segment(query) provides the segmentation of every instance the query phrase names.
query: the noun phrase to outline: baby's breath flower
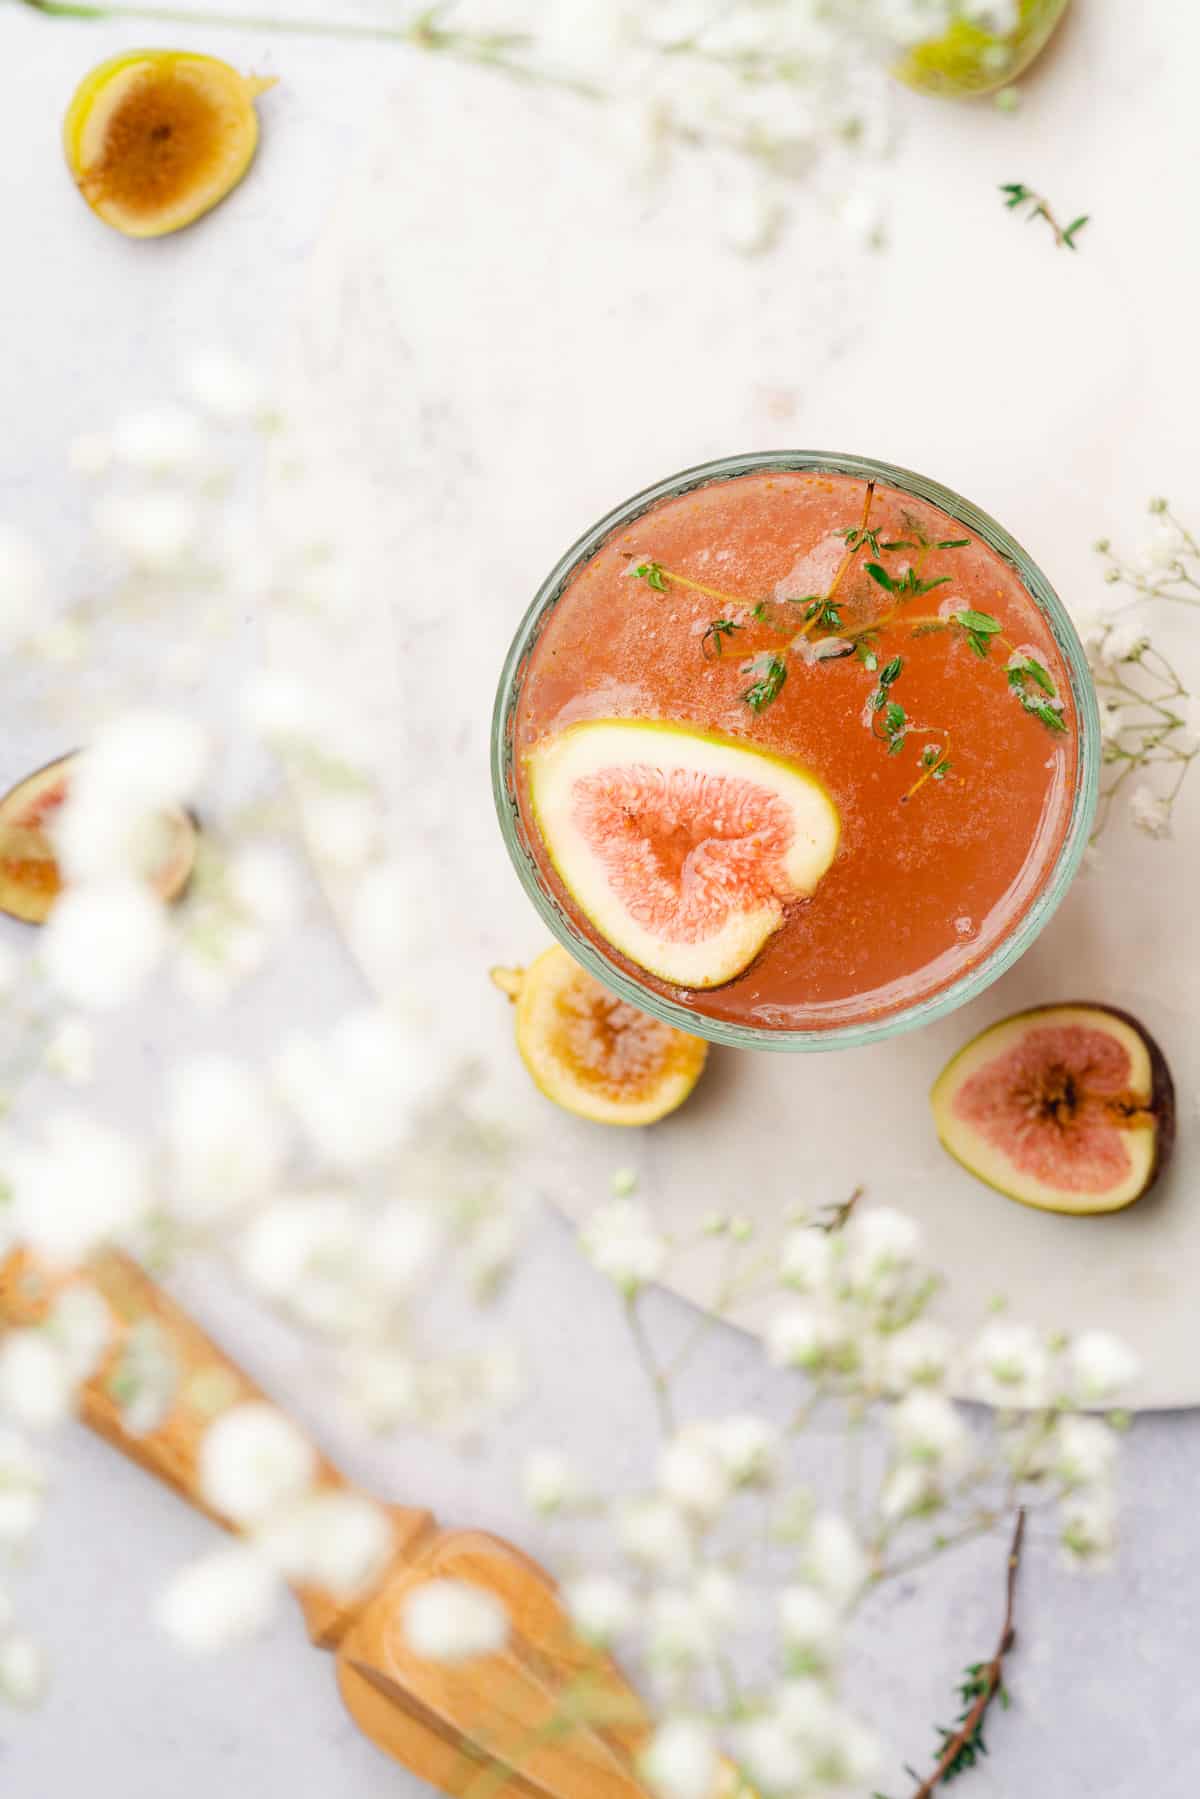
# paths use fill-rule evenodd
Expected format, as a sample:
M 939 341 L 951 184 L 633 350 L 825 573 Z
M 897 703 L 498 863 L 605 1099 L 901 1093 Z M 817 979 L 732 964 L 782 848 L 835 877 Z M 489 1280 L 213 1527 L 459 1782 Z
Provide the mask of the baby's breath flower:
M 195 415 L 182 408 L 165 407 L 128 416 L 117 425 L 110 440 L 112 455 L 120 462 L 141 473 L 153 475 L 191 472 L 205 461 L 207 453 L 205 435 Z
M 1125 615 L 1110 624 L 1098 646 L 1098 653 L 1101 663 L 1110 669 L 1135 658 L 1145 647 L 1147 640 L 1145 628 L 1135 617 Z
M 570 1504 L 575 1495 L 576 1486 L 572 1469 L 565 1455 L 560 1450 L 545 1448 L 530 1453 L 526 1458 L 523 1471 L 522 1482 L 526 1499 L 533 1509 L 545 1515 L 555 1514 Z
M 71 1380 L 79 1384 L 88 1380 L 100 1365 L 111 1343 L 114 1326 L 113 1314 L 107 1302 L 97 1290 L 85 1284 L 76 1284 L 63 1291 L 56 1299 L 47 1318 L 46 1331 L 62 1358 Z
M 909 1270 L 916 1256 L 920 1240 L 919 1228 L 910 1218 L 890 1208 L 872 1207 L 854 1213 L 846 1227 L 847 1265 L 850 1278 L 856 1288 L 873 1293 L 885 1294 L 894 1290 L 899 1278 Z
M 11 1184 L 13 1223 L 18 1238 L 51 1263 L 70 1266 L 79 1264 L 97 1248 L 142 1222 L 148 1206 L 149 1194 L 144 1157 L 139 1146 L 113 1128 L 71 1111 L 49 1115 L 37 1137 L 14 1139 L 8 1145 L 5 1171 Z
M 768 1484 L 773 1474 L 779 1445 L 779 1433 L 770 1420 L 743 1412 L 712 1421 L 705 1427 L 708 1441 L 723 1465 L 729 1479 L 736 1488 Z
M 670 1574 L 686 1572 L 692 1564 L 694 1555 L 692 1536 L 680 1511 L 665 1499 L 644 1499 L 629 1502 L 619 1508 L 616 1521 L 619 1540 L 626 1553 L 634 1560 L 647 1568 Z
M 920 1319 L 902 1330 L 887 1334 L 881 1339 L 878 1357 L 881 1383 L 887 1392 L 902 1393 L 915 1386 L 935 1385 L 945 1378 L 953 1355 L 953 1339 L 945 1329 L 932 1320 Z
M 870 1572 L 868 1560 L 851 1526 L 838 1514 L 826 1511 L 814 1519 L 805 1545 L 802 1566 L 806 1579 L 841 1608 L 848 1608 L 862 1591 Z
M 709 1620 L 693 1594 L 683 1590 L 667 1588 L 656 1591 L 651 1597 L 647 1607 L 647 1653 L 653 1667 L 661 1674 L 669 1674 L 697 1667 L 712 1657 L 715 1639 Z
M 814 1372 L 823 1366 L 839 1338 L 839 1322 L 829 1306 L 805 1302 L 791 1305 L 773 1316 L 766 1327 L 766 1342 L 768 1358 L 774 1365 Z
M 263 1083 L 249 1066 L 230 1056 L 211 1054 L 182 1061 L 169 1074 L 164 1139 L 171 1160 L 172 1201 L 195 1218 L 210 1219 L 256 1204 L 273 1189 L 283 1165 L 286 1140 Z
M 199 1457 L 199 1486 L 206 1502 L 219 1515 L 245 1527 L 263 1524 L 281 1509 L 300 1500 L 311 1487 L 317 1472 L 317 1455 L 303 1434 L 279 1410 L 264 1402 L 248 1402 L 225 1412 L 210 1426 L 203 1439 Z
M 667 1244 L 655 1225 L 651 1214 L 645 1206 L 633 1200 L 616 1199 L 594 1210 L 581 1231 L 582 1246 L 596 1268 L 627 1295 L 632 1295 L 644 1284 L 657 1278 L 666 1262 Z
M 270 1562 L 251 1544 L 241 1542 L 215 1550 L 177 1572 L 158 1596 L 157 1616 L 160 1627 L 180 1646 L 195 1653 L 214 1653 L 257 1635 L 271 1622 L 281 1596 L 282 1584 Z
M 81 1016 L 66 1016 L 58 1025 L 49 1038 L 44 1052 L 43 1061 L 48 1071 L 70 1085 L 85 1086 L 93 1080 L 95 1061 L 95 1034 L 90 1022 Z
M 453 1578 L 430 1581 L 408 1595 L 402 1609 L 402 1625 L 407 1643 L 414 1653 L 424 1659 L 447 1663 L 463 1662 L 500 1652 L 509 1637 L 509 1616 L 499 1597 L 487 1590 Z
M 19 1551 L 24 1548 L 32 1536 L 40 1519 L 44 1503 L 45 1479 L 41 1463 L 26 1437 L 8 1426 L 0 1419 L 0 1549 Z
M 1165 838 L 1171 835 L 1171 823 L 1170 808 L 1166 800 L 1144 783 L 1138 785 L 1131 794 L 1130 809 L 1135 827 L 1152 838 Z
M 729 1630 L 736 1621 L 742 1604 L 742 1594 L 735 1579 L 724 1568 L 712 1567 L 701 1571 L 691 1590 L 694 1601 L 707 1624 L 717 1630 Z
M 230 860 L 226 873 L 230 894 L 235 905 L 258 924 L 276 932 L 286 931 L 295 923 L 300 907 L 300 891 L 294 862 L 283 851 L 268 844 L 251 843 L 237 850 Z
M 693 1718 L 679 1717 L 666 1720 L 658 1726 L 641 1758 L 641 1769 L 653 1790 L 664 1799 L 710 1799 L 715 1789 L 718 1764 L 716 1744 L 709 1726 Z
M 766 1793 L 787 1793 L 798 1789 L 806 1774 L 809 1761 L 792 1732 L 776 1717 L 762 1715 L 738 1726 L 733 1739 L 738 1759 L 752 1781 Z
M 144 886 L 129 879 L 71 888 L 60 895 L 43 930 L 42 962 L 50 982 L 66 1000 L 85 1009 L 112 1010 L 131 999 L 150 973 L 167 947 L 168 932 L 162 906 Z
M 385 1206 L 364 1231 L 362 1250 L 365 1276 L 370 1282 L 394 1299 L 414 1294 L 431 1273 L 438 1258 L 448 1247 L 447 1223 L 427 1204 L 405 1200 L 394 1200 Z
M 964 1462 L 968 1454 L 969 1436 L 961 1415 L 952 1403 L 941 1395 L 925 1389 L 915 1388 L 889 1410 L 888 1423 L 898 1454 L 911 1461 L 937 1467 L 958 1467 Z
M 1106 1403 L 1116 1397 L 1137 1379 L 1141 1368 L 1133 1352 L 1117 1336 L 1102 1330 L 1093 1330 L 1082 1333 L 1072 1341 L 1067 1355 L 1074 1392 L 1084 1404 Z
M 1116 1518 L 1115 1503 L 1111 1492 L 1102 1487 L 1088 1487 L 1069 1492 L 1063 1500 L 1061 1512 L 1061 1541 L 1069 1562 L 1077 1565 L 1102 1563 L 1111 1555 L 1116 1545 Z
M 286 1301 L 316 1269 L 330 1270 L 352 1266 L 357 1244 L 357 1224 L 347 1198 L 339 1192 L 324 1192 L 277 1200 L 250 1221 L 238 1247 L 238 1258 L 246 1279 L 268 1299 Z
M 632 1596 L 627 1586 L 615 1577 L 599 1574 L 579 1575 L 566 1583 L 563 1591 L 565 1603 L 575 1625 L 587 1640 L 598 1646 L 607 1646 L 629 1629 L 635 1618 L 636 1610 Z
M 971 1366 L 975 1387 L 980 1397 L 994 1404 L 1027 1407 L 1044 1403 L 1050 1397 L 1048 1387 L 1050 1360 L 1045 1344 L 1036 1331 L 1028 1325 L 998 1321 L 984 1328 L 971 1350 Z
M 882 1517 L 890 1522 L 918 1515 L 930 1509 L 937 1502 L 938 1489 L 935 1471 L 929 1466 L 907 1462 L 892 1469 L 886 1477 L 880 1491 L 879 1508 Z
M 10 1330 L 0 1342 L 0 1414 L 29 1429 L 47 1430 L 63 1422 L 70 1413 L 74 1395 L 74 1383 L 69 1363 L 48 1333 L 33 1328 Z
M 786 1651 L 790 1671 L 795 1674 L 826 1672 L 839 1653 L 842 1630 L 842 1612 L 828 1597 L 808 1586 L 788 1586 L 780 1593 L 777 1602 L 780 1635 Z
M 24 535 L 5 525 L 0 525 L 0 642 L 9 653 L 15 641 L 39 622 L 46 603 L 47 580 L 43 564 L 33 545 Z
M 275 1061 L 274 1074 L 278 1090 L 316 1151 L 348 1170 L 364 1167 L 396 1147 L 411 1128 L 416 1113 L 430 1098 L 440 1072 L 428 1049 L 384 1007 L 372 1005 L 348 1015 L 324 1039 L 298 1032 L 286 1039 Z
M 668 1442 L 659 1456 L 658 1482 L 661 1493 L 683 1512 L 701 1522 L 710 1523 L 720 1514 L 730 1496 L 731 1484 L 724 1462 L 707 1432 L 701 1427 L 689 1427 Z
M 251 421 L 263 410 L 263 396 L 259 378 L 251 366 L 225 349 L 213 347 L 197 353 L 186 372 L 185 383 L 196 404 L 221 424 L 231 425 Z
M 1118 1450 L 1118 1439 L 1110 1426 L 1098 1419 L 1067 1415 L 1060 1420 L 1055 1429 L 1052 1455 L 1054 1472 L 1069 1486 L 1092 1486 L 1108 1481 L 1114 1473 Z
M 49 1670 L 42 1649 L 27 1635 L 13 1634 L 0 1641 L 0 1698 L 21 1709 L 31 1709 L 41 1702 L 49 1685 Z
M 823 1293 L 828 1288 L 833 1271 L 835 1256 L 833 1234 L 809 1226 L 800 1226 L 789 1231 L 784 1239 L 779 1253 L 778 1274 L 781 1283 L 804 1293 Z
M 163 576 L 176 572 L 191 552 L 200 530 L 200 514 L 194 503 L 182 494 L 164 489 L 150 489 L 136 495 L 109 493 L 95 507 L 95 523 L 101 535 L 137 569 L 147 575 Z
M 395 1546 L 394 1534 L 385 1509 L 363 1496 L 349 1491 L 326 1491 L 313 1494 L 295 1506 L 269 1519 L 255 1539 L 263 1554 L 288 1580 L 308 1582 L 345 1599 L 365 1590 L 384 1568 Z

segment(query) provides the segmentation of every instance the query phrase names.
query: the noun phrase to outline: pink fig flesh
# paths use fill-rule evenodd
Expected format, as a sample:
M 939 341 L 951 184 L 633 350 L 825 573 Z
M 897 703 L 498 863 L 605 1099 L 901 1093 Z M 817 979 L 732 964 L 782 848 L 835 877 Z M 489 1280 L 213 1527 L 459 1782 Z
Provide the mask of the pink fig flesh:
M 79 752 L 74 752 L 31 774 L 0 798 L 0 911 L 27 923 L 44 924 L 64 884 L 52 840 L 54 818 L 69 794 L 72 773 Z M 196 820 L 180 808 L 163 814 L 164 853 L 150 880 L 154 891 L 168 903 L 181 897 L 195 866 L 198 835 Z
M 1022 1013 L 995 1024 L 959 1051 L 939 1076 L 931 1095 L 935 1123 L 943 1146 L 974 1175 L 1021 1204 L 1061 1213 L 1090 1214 L 1123 1209 L 1147 1193 L 1165 1168 L 1173 1145 L 1175 1122 L 1174 1088 L 1166 1061 L 1154 1038 L 1127 1012 L 1084 1002 L 1067 1002 Z

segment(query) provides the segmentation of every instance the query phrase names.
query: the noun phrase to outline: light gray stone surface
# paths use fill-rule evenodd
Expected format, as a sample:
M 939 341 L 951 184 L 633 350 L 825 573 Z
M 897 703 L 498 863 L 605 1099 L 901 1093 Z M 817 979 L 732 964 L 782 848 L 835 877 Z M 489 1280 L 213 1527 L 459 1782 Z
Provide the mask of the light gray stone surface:
M 61 470 L 67 437 L 165 391 L 188 344 L 220 339 L 264 362 L 279 344 L 296 285 L 348 157 L 395 78 L 383 53 L 206 31 L 203 45 L 262 72 L 286 66 L 260 162 L 241 193 L 201 230 L 148 250 L 109 234 L 85 215 L 58 162 L 58 116 L 78 76 L 105 53 L 159 37 L 140 28 L 45 22 L 9 6 L 0 17 L 0 64 L 6 72 L 0 383 L 0 512 L 55 540 L 65 566 L 81 542 L 77 492 Z M 80 1432 L 65 1439 L 48 1525 L 20 1597 L 52 1645 L 58 1680 L 45 1709 L 27 1720 L 0 1716 L 0 1792 L 10 1799 L 60 1799 L 79 1791 L 105 1799 L 203 1799 L 212 1792 L 284 1799 L 417 1799 L 418 1785 L 364 1744 L 340 1708 L 330 1673 L 290 1615 L 264 1643 L 208 1665 L 183 1661 L 152 1632 L 147 1605 L 156 1582 L 208 1539 L 208 1527 Z M 1110 1575 L 1088 1582 L 1060 1573 L 1050 1549 L 1033 1549 L 1021 1591 L 1021 1645 L 1011 1667 L 1015 1706 L 991 1727 L 992 1758 L 961 1791 L 987 1799 L 1184 1799 L 1198 1787 L 1200 1703 L 1194 1676 L 1194 1489 L 1200 1470 L 1200 1430 L 1194 1413 L 1144 1419 L 1129 1443 L 1122 1559 Z M 653 1452 L 654 1418 L 612 1297 L 577 1258 L 566 1225 L 548 1216 L 538 1229 L 507 1311 L 534 1374 L 529 1396 L 498 1442 L 470 1461 L 421 1443 L 345 1447 L 348 1467 L 383 1494 L 433 1505 L 444 1519 L 506 1530 L 563 1566 L 571 1544 L 543 1542 L 522 1515 L 513 1477 L 524 1447 L 554 1441 L 609 1482 L 633 1477 Z M 896 1591 L 867 1614 L 859 1634 L 861 1696 L 902 1755 L 922 1765 L 958 1668 L 990 1646 L 998 1623 L 1003 1547 L 964 1549 L 913 1592 Z M 757 1406 L 783 1419 L 789 1398 L 748 1338 L 714 1330 L 679 1387 L 680 1411 Z M 339 1448 L 297 1350 L 231 1301 L 221 1314 L 226 1342 Z M 314 939 L 309 967 L 312 1016 L 329 1013 L 357 990 L 335 944 Z M 119 1073 L 132 1105 L 149 1079 L 158 1022 Z M 667 1350 L 688 1326 L 686 1307 L 664 1296 L 651 1310 L 655 1337 Z M 22 771 L 22 745 L 0 734 L 0 777 Z M 266 994 L 263 1030 L 283 998 Z

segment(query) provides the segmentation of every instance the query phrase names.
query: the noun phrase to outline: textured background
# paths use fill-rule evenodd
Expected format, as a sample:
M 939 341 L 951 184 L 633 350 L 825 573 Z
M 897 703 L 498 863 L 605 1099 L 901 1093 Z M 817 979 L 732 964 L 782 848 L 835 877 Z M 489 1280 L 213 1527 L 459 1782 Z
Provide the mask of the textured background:
M 58 117 L 79 74 L 103 55 L 155 37 L 141 29 L 43 22 L 9 6 L 0 17 L 0 65 L 10 72 L 2 196 L 7 248 L 1 285 L 0 510 L 55 541 L 66 563 L 81 539 L 76 487 L 63 475 L 62 449 L 73 432 L 164 394 L 188 345 L 218 338 L 267 364 L 279 347 L 308 256 L 365 124 L 397 84 L 417 78 L 412 62 L 380 51 L 267 40 L 250 32 L 189 34 L 190 40 L 264 72 L 286 69 L 258 167 L 238 197 L 199 231 L 151 248 L 127 243 L 90 222 L 59 166 Z M 214 1790 L 304 1799 L 416 1795 L 416 1785 L 362 1742 L 341 1712 L 331 1678 L 291 1617 L 265 1642 L 211 1665 L 184 1662 L 152 1632 L 147 1606 L 154 1583 L 207 1540 L 207 1527 L 81 1434 L 65 1439 L 43 1550 L 22 1587 L 22 1602 L 52 1644 L 59 1680 L 44 1711 L 29 1720 L 0 1719 L 0 1789 L 18 1799 L 57 1799 L 74 1788 L 120 1799 L 198 1799 Z M 1062 1575 L 1049 1549 L 1031 1555 L 1022 1590 L 1020 1649 L 1011 1669 L 1016 1706 L 991 1728 L 993 1761 L 971 1779 L 979 1799 L 1130 1799 L 1149 1791 L 1170 1799 L 1194 1793 L 1200 1705 L 1191 1673 L 1195 1479 L 1200 1472 L 1200 1433 L 1193 1413 L 1145 1420 L 1134 1428 L 1126 1474 L 1125 1544 L 1118 1569 L 1096 1582 Z M 544 1544 L 524 1520 L 512 1479 L 523 1447 L 555 1440 L 606 1482 L 634 1477 L 652 1452 L 653 1416 L 612 1298 L 578 1261 L 565 1225 L 546 1218 L 508 1307 L 534 1376 L 529 1399 L 488 1454 L 467 1462 L 421 1444 L 347 1448 L 347 1465 L 380 1492 L 434 1505 L 444 1519 L 506 1530 L 565 1564 L 570 1543 Z M 1170 64 L 1184 72 L 1197 25 L 1181 4 L 1155 0 L 1127 54 L 1094 92 L 1095 117 L 1119 116 L 1128 154 L 1098 193 L 1083 158 L 1064 197 L 1121 219 L 1129 281 L 1164 293 L 1163 339 L 1178 343 L 1109 397 L 1100 354 L 1090 390 L 1061 400 L 1064 423 L 1077 408 L 1092 466 L 1103 466 L 1105 430 L 1119 438 L 1133 404 L 1159 420 L 1137 483 L 1115 495 L 1126 519 L 1172 473 L 1189 433 L 1189 292 L 1179 280 L 1173 229 L 1145 224 L 1141 198 L 1162 158 L 1182 156 L 1192 127 L 1185 107 L 1148 107 L 1139 129 L 1134 102 Z M 991 1645 L 998 1621 L 1002 1546 L 964 1549 L 911 1594 L 898 1589 L 863 1619 L 858 1673 L 871 1710 L 904 1756 L 922 1765 L 956 1671 Z M 716 1331 L 679 1390 L 682 1411 L 752 1405 L 784 1419 L 789 1398 L 746 1338 Z M 296 1346 L 229 1302 L 221 1307 L 223 1338 L 337 1450 L 339 1437 Z M 330 1015 L 359 989 L 333 944 L 313 942 L 307 1000 L 314 1018 Z M 162 1041 L 163 1021 L 147 1019 L 146 1048 L 120 1071 L 131 1105 L 148 1082 L 152 1027 Z M 667 1350 L 688 1324 L 682 1307 L 665 1297 L 652 1308 L 655 1334 Z M 970 313 L 979 270 L 963 266 L 952 300 Z M 21 772 L 23 748 L 4 733 L 4 776 Z M 997 178 L 1038 177 L 1015 165 Z

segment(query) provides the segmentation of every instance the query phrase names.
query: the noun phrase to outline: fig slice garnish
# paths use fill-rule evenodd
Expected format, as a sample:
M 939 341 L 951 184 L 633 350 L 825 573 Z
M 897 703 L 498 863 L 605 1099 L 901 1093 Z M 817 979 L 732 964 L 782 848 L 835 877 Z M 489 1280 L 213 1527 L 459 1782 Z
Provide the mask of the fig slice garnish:
M 69 795 L 72 774 L 81 752 L 72 752 L 28 776 L 0 799 L 0 911 L 29 924 L 44 924 L 64 884 L 52 841 L 54 817 Z M 198 848 L 198 828 L 192 815 L 178 808 L 164 813 L 161 819 L 163 846 L 161 857 L 151 876 L 151 887 L 168 904 L 181 896 L 193 872 Z
M 557 944 L 549 948 L 527 968 L 494 968 L 491 980 L 514 1001 L 516 1039 L 519 1052 L 539 1090 L 563 1109 L 594 1122 L 624 1126 L 651 1125 L 679 1107 L 691 1093 L 705 1065 L 708 1044 L 651 1017 L 610 992 Z
M 526 757 L 533 814 L 550 859 L 576 904 L 606 942 L 635 965 L 681 988 L 709 988 L 728 983 L 748 967 L 783 921 L 787 905 L 811 896 L 837 853 L 840 815 L 822 784 L 808 768 L 733 739 L 666 721 L 610 719 L 575 724 L 538 742 Z
M 1149 1191 L 1168 1163 L 1175 1135 L 1175 1095 L 1170 1071 L 1158 1045 L 1137 1019 L 1119 1009 L 1083 1002 L 1062 1002 L 1021 1013 L 997 1023 L 970 1042 L 947 1064 L 931 1091 L 933 1115 L 942 1145 L 969 1171 L 1006 1196 L 1030 1207 L 1076 1215 L 1112 1212 L 1130 1205 Z
M 68 165 L 85 200 L 100 218 L 129 237 L 159 237 L 188 225 L 221 202 L 244 177 L 256 151 L 260 131 L 254 102 L 275 80 L 247 77 L 215 57 L 175 50 L 142 50 L 119 54 L 96 67 L 77 88 L 64 121 L 64 148 Z

